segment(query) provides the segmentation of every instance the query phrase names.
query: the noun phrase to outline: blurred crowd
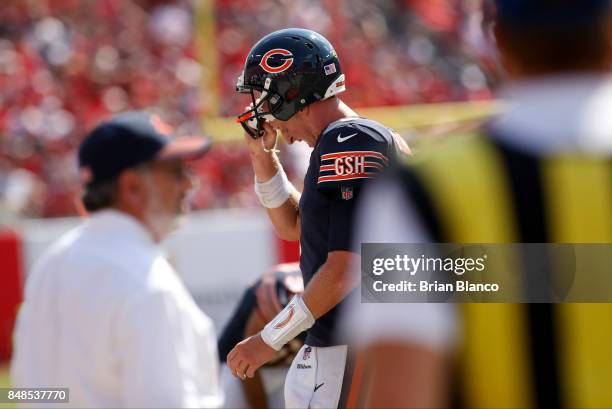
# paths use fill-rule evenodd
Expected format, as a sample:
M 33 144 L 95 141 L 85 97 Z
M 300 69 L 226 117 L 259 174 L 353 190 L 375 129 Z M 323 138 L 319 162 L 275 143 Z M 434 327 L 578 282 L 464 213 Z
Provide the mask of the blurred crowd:
M 490 98 L 494 77 L 495 67 L 491 57 L 490 45 L 482 31 L 483 14 L 482 0 L 298 0 L 217 0 L 218 47 L 223 68 L 222 78 L 223 94 L 223 112 L 228 115 L 239 111 L 244 102 L 232 94 L 234 84 L 253 41 L 275 30 L 288 27 L 305 27 L 321 33 L 335 46 L 347 78 L 347 92 L 341 96 L 351 107 L 382 106 L 469 100 Z
M 0 217 L 12 214 L 28 217 L 56 217 L 76 214 L 75 198 L 78 193 L 78 180 L 74 152 L 85 133 L 101 119 L 125 110 L 153 107 L 182 134 L 200 133 L 207 109 L 202 93 L 202 78 L 210 75 L 196 45 L 197 17 L 196 9 L 204 2 L 183 0 L 3 0 L 0 10 L 0 199 Z M 348 90 L 343 96 L 351 106 L 378 106 L 490 98 L 495 81 L 495 65 L 481 28 L 483 19 L 479 0 L 215 0 L 215 39 L 202 39 L 213 42 L 219 69 L 220 114 L 230 116 L 239 113 L 247 102 L 233 90 L 248 50 L 258 38 L 274 30 L 290 26 L 305 27 L 321 32 L 335 45 L 347 77 Z M 247 152 L 240 143 L 216 144 L 211 154 L 194 166 L 203 180 L 191 199 L 194 209 L 256 206 Z

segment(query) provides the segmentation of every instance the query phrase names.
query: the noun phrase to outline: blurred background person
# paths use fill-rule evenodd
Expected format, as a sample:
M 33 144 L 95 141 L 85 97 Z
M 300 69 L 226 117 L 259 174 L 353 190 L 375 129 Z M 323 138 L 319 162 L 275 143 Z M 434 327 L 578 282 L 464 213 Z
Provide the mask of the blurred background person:
M 177 223 L 186 210 L 185 197 L 193 182 L 183 161 L 200 157 L 209 147 L 211 141 L 201 138 L 184 138 L 170 139 L 172 130 L 157 116 L 142 112 L 127 112 L 97 126 L 85 139 L 79 150 L 79 163 L 84 185 L 83 205 L 93 215 L 79 227 L 58 240 L 37 263 L 26 284 L 25 299 L 18 316 L 11 376 L 14 387 L 38 387 L 58 385 L 69 389 L 69 407 L 219 407 L 222 403 L 214 328 L 211 320 L 201 312 L 156 244 L 177 227 Z
M 426 153 L 423 158 L 372 189 L 363 201 L 357 242 L 458 243 L 612 243 L 612 85 L 610 74 L 612 59 L 612 7 L 608 0 L 553 1 L 541 0 L 497 0 L 494 32 L 499 54 L 509 79 L 501 95 L 508 100 L 508 110 L 473 135 L 455 138 Z M 612 378 L 612 354 L 607 346 L 612 340 L 612 304 L 464 304 L 459 310 L 459 327 L 449 304 L 371 305 L 348 312 L 354 315 L 353 335 L 361 337 L 365 369 L 358 407 L 444 407 L 457 402 L 467 407 L 564 407 L 579 408 L 612 406 L 612 396 L 606 381 Z M 609 276 L 609 265 L 593 264 L 591 273 Z

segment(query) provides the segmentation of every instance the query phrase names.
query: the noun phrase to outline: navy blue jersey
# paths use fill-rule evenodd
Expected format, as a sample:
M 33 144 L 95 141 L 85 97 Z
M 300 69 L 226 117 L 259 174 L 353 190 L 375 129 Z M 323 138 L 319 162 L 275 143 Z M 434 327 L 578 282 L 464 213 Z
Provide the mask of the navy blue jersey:
M 301 249 L 300 266 L 306 286 L 326 260 L 329 252 L 341 250 L 349 251 L 352 247 L 351 239 L 353 216 L 356 200 L 364 183 L 369 179 L 373 178 L 397 158 L 398 154 L 392 133 L 385 127 L 376 122 L 361 118 L 350 118 L 337 121 L 329 125 L 320 136 L 310 158 L 310 163 L 305 177 L 304 186 L 299 205 L 301 229 L 300 245 Z M 338 305 L 316 321 L 313 327 L 308 331 L 306 344 L 321 347 L 333 345 L 332 340 L 336 318 L 341 307 Z

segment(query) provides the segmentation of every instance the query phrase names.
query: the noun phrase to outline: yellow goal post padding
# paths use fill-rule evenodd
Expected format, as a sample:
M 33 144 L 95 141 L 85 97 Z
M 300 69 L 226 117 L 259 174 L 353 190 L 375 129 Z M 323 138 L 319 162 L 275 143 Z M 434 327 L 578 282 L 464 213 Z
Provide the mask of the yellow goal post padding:
M 384 107 L 357 108 L 356 110 L 359 115 L 378 121 L 387 126 L 394 129 L 402 135 L 412 131 L 426 133 L 433 128 L 441 129 L 443 133 L 451 131 L 464 124 L 479 123 L 502 109 L 502 104 L 498 101 L 479 101 L 475 102 L 460 102 Z M 235 121 L 236 117 L 210 117 L 203 120 L 204 132 L 218 142 L 238 141 L 242 139 L 243 131 L 241 126 Z

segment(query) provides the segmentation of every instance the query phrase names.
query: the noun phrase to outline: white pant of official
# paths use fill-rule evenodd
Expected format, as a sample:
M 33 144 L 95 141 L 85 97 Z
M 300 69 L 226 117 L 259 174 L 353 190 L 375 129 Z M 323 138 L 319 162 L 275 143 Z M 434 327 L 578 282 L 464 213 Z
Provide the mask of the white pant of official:
M 347 356 L 347 345 L 327 347 L 315 347 L 303 345 L 295 357 L 287 374 L 284 391 L 286 408 L 290 409 L 305 408 L 337 408 L 341 394 Z

